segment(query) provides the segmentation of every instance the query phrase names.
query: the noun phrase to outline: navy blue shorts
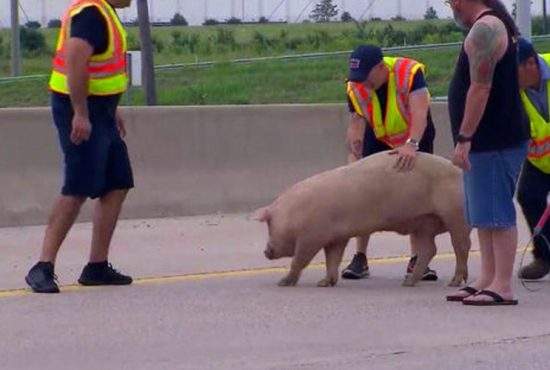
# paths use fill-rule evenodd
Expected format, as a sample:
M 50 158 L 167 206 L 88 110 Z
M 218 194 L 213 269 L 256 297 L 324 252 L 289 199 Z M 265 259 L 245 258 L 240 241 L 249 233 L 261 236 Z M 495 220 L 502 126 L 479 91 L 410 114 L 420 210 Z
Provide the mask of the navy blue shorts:
M 69 97 L 64 95 L 53 93 L 51 101 L 54 122 L 57 129 L 60 143 L 64 158 L 64 178 L 61 195 L 95 198 L 101 197 L 114 190 L 122 190 L 134 188 L 133 174 L 126 145 L 119 133 L 116 124 L 116 111 L 118 104 L 119 96 L 105 97 L 88 97 L 88 106 L 92 130 L 90 139 L 79 145 L 73 144 L 70 139 L 72 120 L 74 114 Z

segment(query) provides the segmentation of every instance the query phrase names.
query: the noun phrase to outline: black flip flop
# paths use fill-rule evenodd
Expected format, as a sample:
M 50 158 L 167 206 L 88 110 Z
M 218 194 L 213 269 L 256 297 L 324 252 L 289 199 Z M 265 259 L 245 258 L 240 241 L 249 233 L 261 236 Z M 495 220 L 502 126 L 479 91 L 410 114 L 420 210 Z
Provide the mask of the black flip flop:
M 463 291 L 468 293 L 470 295 L 466 296 L 458 296 L 450 295 L 446 296 L 446 300 L 450 302 L 461 302 L 466 298 L 473 295 L 477 294 L 479 291 L 476 289 L 472 287 L 468 286 L 465 287 L 458 290 Z
M 462 301 L 464 305 L 477 306 L 504 306 L 517 305 L 519 300 L 513 299 L 509 300 L 505 299 L 497 293 L 489 290 L 482 290 L 475 295 L 481 295 L 488 296 L 494 299 L 491 301 L 478 301 L 464 300 Z

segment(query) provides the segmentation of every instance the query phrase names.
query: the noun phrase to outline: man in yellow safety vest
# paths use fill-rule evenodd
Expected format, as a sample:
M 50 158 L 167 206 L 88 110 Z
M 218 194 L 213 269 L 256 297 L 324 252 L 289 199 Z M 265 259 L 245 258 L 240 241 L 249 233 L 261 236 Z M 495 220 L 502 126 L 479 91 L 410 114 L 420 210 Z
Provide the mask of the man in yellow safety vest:
M 521 91 L 521 97 L 525 111 L 530 123 L 531 140 L 527 159 L 524 164 L 518 187 L 518 199 L 532 233 L 545 209 L 547 196 L 550 191 L 550 117 L 549 113 L 550 91 L 550 54 L 538 55 L 530 42 L 520 37 L 518 44 L 519 80 Z M 550 222 L 542 228 L 542 237 L 535 238 L 533 251 L 534 261 L 519 271 L 519 278 L 534 280 L 544 278 L 550 271 L 550 245 L 547 244 L 550 237 Z
M 120 96 L 127 89 L 128 80 L 126 69 L 126 33 L 114 9 L 130 6 L 132 0 L 74 0 L 64 15 L 53 61 L 53 69 L 49 84 L 53 116 L 64 158 L 64 180 L 60 195 L 53 208 L 44 237 L 40 259 L 29 271 L 26 280 L 33 291 L 41 293 L 58 293 L 59 289 L 54 272 L 54 266 L 59 249 L 79 213 L 81 207 L 87 198 L 98 199 L 94 209 L 91 249 L 89 262 L 84 268 L 78 282 L 83 285 L 126 285 L 132 283 L 132 278 L 116 271 L 108 261 L 109 247 L 122 205 L 129 190 L 134 187 L 132 171 L 126 145 L 123 139 L 125 132 L 124 122 L 118 111 Z
M 393 150 L 397 158 L 395 167 L 399 170 L 409 170 L 413 168 L 417 151 L 433 153 L 433 142 L 435 135 L 435 129 L 429 109 L 430 96 L 425 79 L 425 67 L 413 59 L 384 57 L 381 48 L 371 45 L 364 45 L 355 49 L 349 60 L 349 76 L 347 84 L 347 96 L 351 119 L 348 128 L 347 140 L 350 151 L 349 162 L 386 150 Z M 342 278 L 358 279 L 370 276 L 366 253 L 369 238 L 357 238 L 357 251 L 351 263 L 342 271 Z M 411 237 L 412 256 L 406 272 L 411 273 L 415 265 L 417 242 Z M 437 273 L 429 268 L 424 273 L 423 280 L 437 280 Z

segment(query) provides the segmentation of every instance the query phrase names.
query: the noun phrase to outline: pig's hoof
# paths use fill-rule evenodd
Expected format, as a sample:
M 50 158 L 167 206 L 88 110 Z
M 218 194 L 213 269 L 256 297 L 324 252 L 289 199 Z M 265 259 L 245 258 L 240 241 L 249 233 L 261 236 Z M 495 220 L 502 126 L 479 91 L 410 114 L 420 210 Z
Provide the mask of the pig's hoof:
M 337 281 L 337 279 L 323 278 L 325 279 L 320 280 L 317 284 L 318 287 L 332 287 L 336 285 Z
M 457 287 L 461 286 L 462 282 L 467 282 L 467 279 L 466 279 L 462 277 L 455 277 L 449 282 L 448 286 L 451 287 Z
M 460 286 L 460 281 L 456 279 L 454 279 L 450 281 L 448 285 L 450 287 L 456 287 Z
M 416 282 L 412 277 L 406 277 L 403 282 L 402 285 L 402 286 L 407 287 L 411 287 L 415 286 Z
M 285 277 L 278 282 L 278 286 L 283 287 L 295 286 L 297 282 L 297 279 L 289 277 Z

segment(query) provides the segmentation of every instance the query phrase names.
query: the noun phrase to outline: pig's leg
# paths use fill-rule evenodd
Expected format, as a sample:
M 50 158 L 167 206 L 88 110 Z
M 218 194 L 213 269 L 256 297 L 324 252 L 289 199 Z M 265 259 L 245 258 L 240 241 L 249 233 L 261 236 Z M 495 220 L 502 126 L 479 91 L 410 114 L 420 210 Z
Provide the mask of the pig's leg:
M 459 225 L 451 229 L 450 228 L 451 240 L 456 258 L 456 262 L 455 273 L 453 278 L 448 285 L 451 286 L 460 286 L 462 282 L 466 283 L 468 278 L 468 268 L 467 263 L 469 251 L 471 246 L 470 233 L 470 228 L 466 225 Z
M 419 281 L 420 281 L 430 262 L 436 253 L 435 236 L 433 233 L 420 232 L 411 234 L 411 243 L 415 243 L 418 257 L 412 274 L 408 275 L 403 282 L 403 286 L 414 286 Z
M 295 254 L 292 260 L 289 273 L 284 278 L 279 281 L 278 286 L 295 286 L 299 279 L 301 275 L 303 269 L 308 265 L 319 250 L 319 243 L 315 242 L 302 242 L 298 241 L 296 244 Z
M 331 287 L 336 285 L 338 280 L 338 271 L 343 255 L 347 242 L 343 243 L 336 243 L 328 245 L 324 248 L 326 261 L 326 277 L 320 281 L 316 284 L 320 287 Z

